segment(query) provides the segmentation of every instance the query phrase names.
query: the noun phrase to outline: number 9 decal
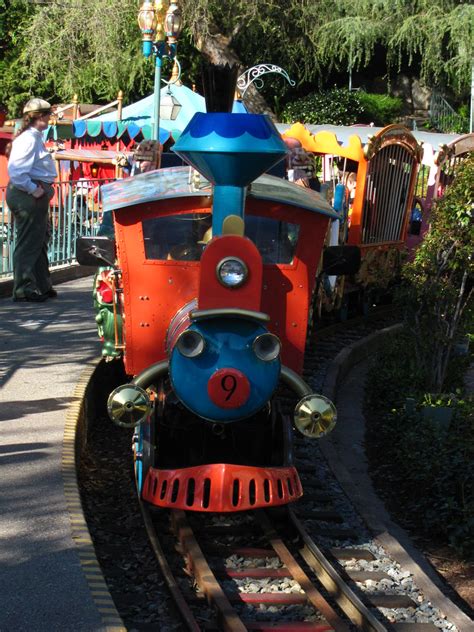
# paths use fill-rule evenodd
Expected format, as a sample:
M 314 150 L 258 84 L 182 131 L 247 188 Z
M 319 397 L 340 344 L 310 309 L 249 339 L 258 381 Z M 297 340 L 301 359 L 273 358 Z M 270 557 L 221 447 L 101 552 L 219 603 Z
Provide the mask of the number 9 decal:
M 208 381 L 208 393 L 209 397 L 214 404 L 221 408 L 238 408 L 246 403 L 250 394 L 250 385 L 246 376 L 241 372 L 235 369 L 230 368 L 228 369 L 221 369 L 215 372 Z
M 228 393 L 227 397 L 225 399 L 226 402 L 228 402 L 234 394 L 236 390 L 237 386 L 237 380 L 235 376 L 228 373 L 223 376 L 221 380 L 221 384 L 222 390 Z

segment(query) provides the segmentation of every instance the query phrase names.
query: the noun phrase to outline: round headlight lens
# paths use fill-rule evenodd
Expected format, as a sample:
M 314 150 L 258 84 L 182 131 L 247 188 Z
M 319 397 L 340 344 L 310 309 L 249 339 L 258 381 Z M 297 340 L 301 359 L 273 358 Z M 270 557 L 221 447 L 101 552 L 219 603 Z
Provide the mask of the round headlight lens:
M 247 267 L 243 261 L 237 258 L 229 257 L 220 261 L 217 267 L 217 276 L 219 280 L 225 287 L 232 288 L 238 287 L 244 283 L 248 275 Z
M 187 330 L 181 333 L 176 342 L 176 347 L 182 355 L 188 358 L 193 358 L 199 356 L 204 351 L 205 343 L 203 336 L 199 332 L 192 330 Z
M 255 354 L 260 360 L 268 362 L 275 360 L 279 356 L 281 349 L 281 344 L 279 338 L 273 334 L 267 333 L 259 336 L 254 340 L 253 347 Z

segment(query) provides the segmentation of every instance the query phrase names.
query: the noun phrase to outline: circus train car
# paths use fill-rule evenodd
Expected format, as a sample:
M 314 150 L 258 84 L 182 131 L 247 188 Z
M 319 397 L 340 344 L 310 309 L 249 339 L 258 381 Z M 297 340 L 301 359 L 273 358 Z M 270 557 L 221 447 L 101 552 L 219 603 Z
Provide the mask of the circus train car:
M 418 173 L 409 232 L 407 239 L 407 248 L 410 259 L 414 256 L 416 249 L 422 241 L 430 225 L 431 209 L 436 200 L 440 199 L 453 180 L 456 166 L 474 152 L 474 133 L 463 135 L 416 131 L 412 132 L 423 147 L 423 159 Z
M 454 178 L 454 171 L 457 165 L 474 153 L 474 132 L 457 137 L 448 143 L 442 143 L 440 150 L 437 154 L 435 162 L 437 166 L 434 194 L 435 199 L 442 197 L 446 189 L 452 182 Z
M 397 125 L 391 125 L 379 130 L 371 127 L 304 126 L 298 123 L 283 131 L 283 137 L 297 142 L 306 152 L 319 157 L 322 174 L 321 189 L 326 189 L 329 201 L 342 213 L 342 221 L 336 220 L 328 236 L 330 245 L 349 244 L 360 248 L 362 261 L 358 274 L 351 277 L 338 278 L 334 275 L 322 275 L 315 301 L 319 314 L 343 307 L 367 308 L 368 303 L 383 301 L 398 274 L 408 232 L 418 168 L 422 158 L 421 146 L 407 128 Z
M 191 166 L 162 169 L 103 186 L 104 214 L 114 213 L 115 243 L 106 237 L 81 240 L 78 258 L 83 263 L 114 262 L 113 270 L 100 273 L 95 284 L 99 303 L 109 312 L 107 355 L 123 354 L 126 372 L 133 381 L 118 388 L 109 396 L 109 415 L 120 425 L 135 426 L 134 447 L 137 484 L 142 499 L 156 506 L 202 511 L 232 511 L 286 504 L 302 495 L 301 484 L 291 456 L 293 424 L 307 437 L 318 437 L 333 427 L 336 412 L 331 402 L 313 392 L 301 377 L 308 322 L 308 311 L 329 222 L 340 217 L 320 195 L 279 178 L 262 174 L 285 156 L 287 150 L 272 122 L 263 115 L 214 113 L 196 114 L 173 149 Z M 281 383 L 293 390 L 298 400 L 293 419 L 282 413 L 276 392 Z M 349 265 L 338 250 L 340 270 L 350 272 Z

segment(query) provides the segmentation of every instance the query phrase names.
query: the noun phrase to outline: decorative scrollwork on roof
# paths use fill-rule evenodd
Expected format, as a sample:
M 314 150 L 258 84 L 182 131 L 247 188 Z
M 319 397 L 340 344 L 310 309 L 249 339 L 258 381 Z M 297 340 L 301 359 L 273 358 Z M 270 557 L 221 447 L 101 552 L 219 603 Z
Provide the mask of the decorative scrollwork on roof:
M 293 81 L 292 81 L 286 71 L 280 67 L 273 64 L 259 64 L 259 65 L 252 67 L 239 76 L 237 83 L 237 87 L 242 97 L 243 98 L 246 91 L 253 82 L 258 90 L 263 87 L 264 83 L 260 76 L 270 73 L 276 73 L 282 75 L 293 88 L 297 84 Z

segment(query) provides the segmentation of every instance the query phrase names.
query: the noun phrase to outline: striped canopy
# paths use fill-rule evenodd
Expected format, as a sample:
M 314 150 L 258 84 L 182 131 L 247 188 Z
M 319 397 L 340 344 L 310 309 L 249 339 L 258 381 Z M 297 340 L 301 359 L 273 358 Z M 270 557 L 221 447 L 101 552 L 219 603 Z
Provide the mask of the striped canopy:
M 141 134 L 144 139 L 152 139 L 153 94 L 141 100 L 123 108 L 121 120 L 117 121 L 117 111 L 110 112 L 91 119 L 74 121 L 74 136 L 81 139 L 85 136 L 96 137 L 102 134 L 108 138 L 119 138 L 127 132 L 130 139 L 134 139 Z M 206 112 L 205 98 L 183 85 L 170 84 L 161 89 L 161 97 L 162 101 L 170 92 L 181 107 L 175 120 L 160 118 L 160 142 L 164 143 L 171 135 L 176 141 L 196 112 Z M 234 106 L 234 112 L 246 111 L 241 101 L 235 101 Z

